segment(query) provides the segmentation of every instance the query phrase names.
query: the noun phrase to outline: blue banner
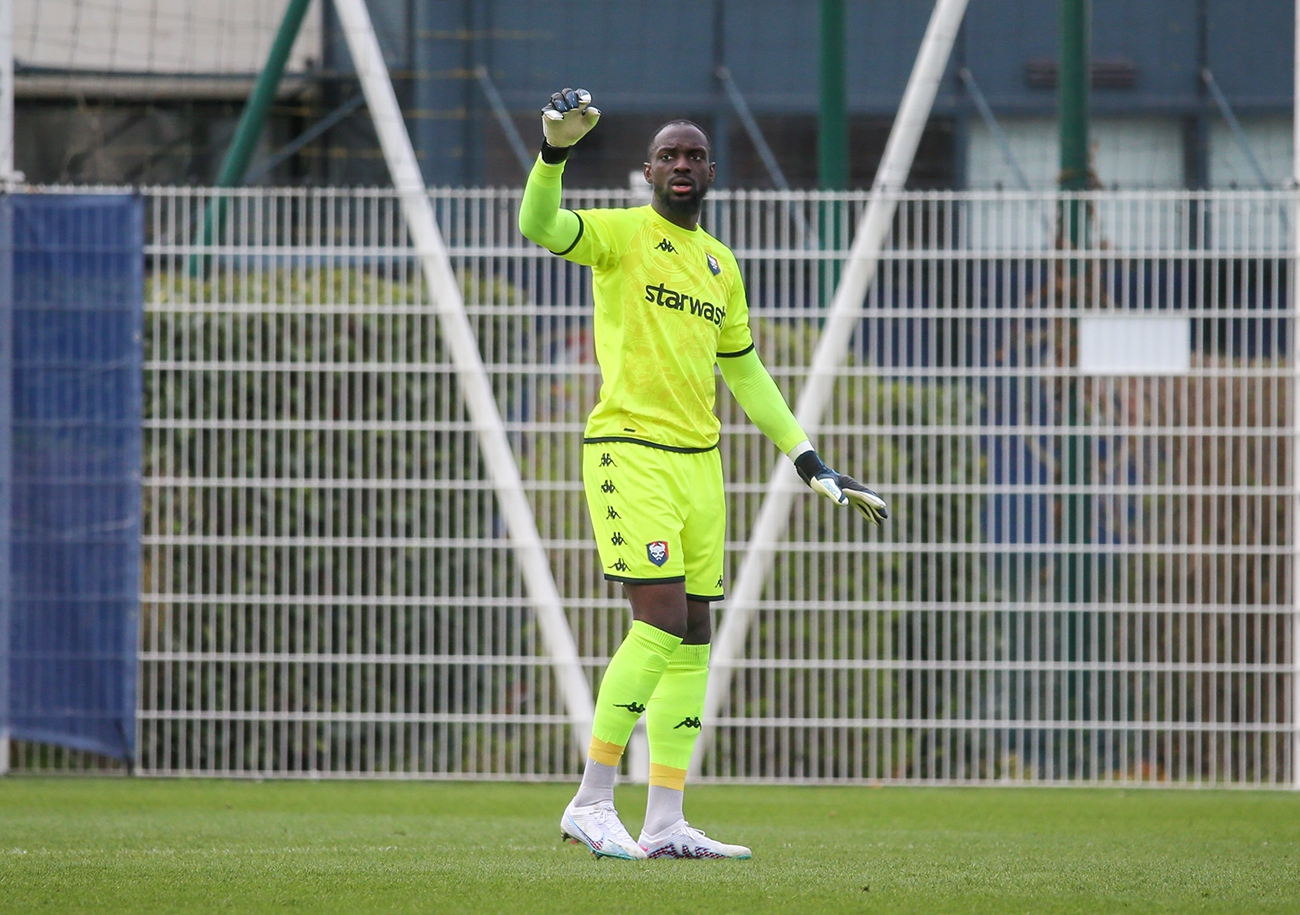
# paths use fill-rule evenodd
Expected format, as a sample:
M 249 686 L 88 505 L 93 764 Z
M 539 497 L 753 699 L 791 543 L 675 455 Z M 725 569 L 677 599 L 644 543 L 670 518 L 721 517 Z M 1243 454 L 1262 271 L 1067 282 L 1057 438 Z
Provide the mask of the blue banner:
M 142 402 L 143 212 L 142 200 L 132 195 L 7 195 L 0 198 L 0 460 L 0 726 L 13 739 L 57 744 L 132 762 L 135 742 L 135 698 L 139 569 Z

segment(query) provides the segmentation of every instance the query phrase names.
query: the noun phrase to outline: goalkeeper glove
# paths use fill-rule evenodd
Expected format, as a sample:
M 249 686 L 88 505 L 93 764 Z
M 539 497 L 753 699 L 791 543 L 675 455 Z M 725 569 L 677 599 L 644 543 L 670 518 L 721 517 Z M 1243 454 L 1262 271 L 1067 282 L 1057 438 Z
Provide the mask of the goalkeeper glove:
M 801 479 L 813 489 L 841 505 L 851 505 L 856 508 L 870 521 L 877 524 L 888 517 L 886 502 L 877 494 L 850 477 L 829 469 L 814 449 L 809 449 L 793 460 Z
M 590 105 L 591 95 L 587 90 L 567 88 L 552 94 L 549 101 L 542 109 L 542 124 L 546 147 L 567 150 L 590 131 L 599 120 L 601 112 Z

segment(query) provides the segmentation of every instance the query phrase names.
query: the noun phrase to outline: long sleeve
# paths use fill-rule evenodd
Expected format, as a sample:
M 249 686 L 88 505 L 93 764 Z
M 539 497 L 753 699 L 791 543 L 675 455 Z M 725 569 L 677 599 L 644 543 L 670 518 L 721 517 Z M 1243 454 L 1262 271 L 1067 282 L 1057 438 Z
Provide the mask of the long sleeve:
M 529 239 L 555 253 L 565 253 L 577 242 L 582 230 L 581 220 L 574 212 L 560 207 L 564 163 L 548 164 L 539 156 L 530 173 L 521 203 L 518 222 L 521 233 Z
M 751 421 L 785 454 L 808 439 L 797 421 L 780 391 L 755 350 L 751 348 L 742 354 L 720 358 L 718 362 L 722 375 L 728 387 Z

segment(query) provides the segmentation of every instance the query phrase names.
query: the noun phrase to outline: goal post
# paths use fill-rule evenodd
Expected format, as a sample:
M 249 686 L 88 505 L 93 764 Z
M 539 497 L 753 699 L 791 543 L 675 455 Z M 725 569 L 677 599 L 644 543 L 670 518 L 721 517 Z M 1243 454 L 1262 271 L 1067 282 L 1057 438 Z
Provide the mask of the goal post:
M 15 137 L 14 126 L 14 20 L 12 0 L 0 0 L 0 188 L 22 181 L 23 176 L 15 171 L 14 144 Z
M 830 399 L 839 368 L 846 355 L 861 304 L 875 276 L 882 248 L 888 237 L 900 192 L 906 179 L 965 11 L 967 0 L 937 0 L 873 184 L 871 198 L 859 222 L 855 237 L 811 361 L 808 376 L 793 412 L 804 429 L 816 429 Z M 771 573 L 775 551 L 786 524 L 797 488 L 793 470 L 783 458 L 773 469 L 714 642 L 704 721 L 715 721 L 726 701 L 738 656 L 743 652 L 756 606 Z M 692 763 L 693 775 L 699 772 L 716 730 L 708 727 L 700 737 Z
M 457 373 L 459 384 L 533 607 L 578 750 L 584 754 L 595 708 L 590 687 L 582 673 L 576 646 L 523 483 L 451 265 L 365 2 L 361 0 L 333 0 L 400 204 L 401 209 Z

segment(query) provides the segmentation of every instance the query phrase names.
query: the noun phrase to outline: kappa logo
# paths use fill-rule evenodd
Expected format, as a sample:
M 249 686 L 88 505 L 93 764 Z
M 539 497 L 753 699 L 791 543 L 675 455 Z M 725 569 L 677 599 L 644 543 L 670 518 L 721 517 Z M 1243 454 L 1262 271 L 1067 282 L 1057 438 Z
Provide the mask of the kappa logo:
M 688 716 L 680 723 L 674 727 L 674 730 L 684 727 L 691 729 L 702 729 L 702 724 L 699 717 L 692 717 Z
M 647 554 L 650 561 L 655 565 L 660 567 L 664 565 L 668 559 L 668 544 L 663 541 L 655 541 L 647 544 Z
M 634 714 L 639 715 L 646 711 L 646 706 L 640 703 L 635 702 L 631 702 L 626 704 L 614 704 L 614 708 L 623 708 Z
M 656 246 L 658 249 L 670 253 L 677 253 L 677 249 L 673 245 L 666 237 L 661 240 L 660 244 Z

